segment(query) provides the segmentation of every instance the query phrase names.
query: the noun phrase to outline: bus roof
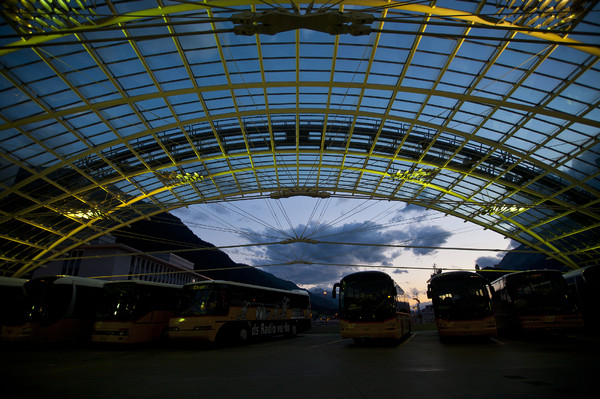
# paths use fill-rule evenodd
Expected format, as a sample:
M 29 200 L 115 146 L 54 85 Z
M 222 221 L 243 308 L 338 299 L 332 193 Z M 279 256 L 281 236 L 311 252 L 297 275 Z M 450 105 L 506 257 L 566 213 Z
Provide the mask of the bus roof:
M 349 280 L 369 278 L 382 278 L 391 281 L 398 290 L 398 295 L 404 295 L 405 293 L 398 283 L 388 274 L 384 272 L 380 271 L 361 271 L 357 272 L 344 276 L 340 281 Z
M 509 279 L 515 278 L 512 276 L 524 276 L 538 274 L 555 275 L 562 276 L 562 274 L 559 270 L 551 269 L 540 269 L 537 270 L 516 271 L 512 273 L 508 273 L 500 277 L 492 282 L 492 284 L 497 281 Z
M 595 272 L 600 269 L 600 265 L 591 265 L 567 272 L 566 271 L 563 275 L 564 278 L 569 278 L 573 276 L 586 274 L 590 272 Z
M 357 278 L 362 278 L 370 275 L 374 277 L 377 276 L 392 279 L 392 277 L 388 274 L 384 272 L 380 271 L 359 271 L 361 272 L 357 272 L 344 276 L 341 280 Z
M 55 285 L 62 284 L 66 285 L 69 284 L 73 284 L 86 286 L 97 287 L 102 287 L 106 281 L 102 280 L 94 279 L 84 277 L 61 275 L 56 275 L 52 276 L 42 276 L 31 279 L 29 282 L 47 281 L 48 283 L 57 284 Z
M 182 285 L 173 284 L 141 280 L 134 279 L 132 280 L 118 280 L 108 281 L 104 283 L 105 286 L 116 285 L 137 285 L 152 286 L 172 288 L 181 288 Z
M 0 285 L 3 286 L 21 286 L 26 282 L 29 280 L 25 279 L 10 277 L 0 276 Z
M 255 285 L 237 282 L 233 281 L 221 280 L 207 280 L 203 281 L 190 283 L 185 284 L 184 287 L 191 286 L 199 285 L 218 284 L 230 285 L 250 288 L 257 289 L 266 290 L 284 293 L 292 294 L 296 294 L 309 296 L 308 292 L 304 290 L 298 289 L 289 290 Z
M 472 277 L 486 279 L 479 274 L 475 272 L 469 271 L 450 271 L 442 273 L 432 276 L 428 281 L 428 283 L 434 280 L 446 280 L 457 279 L 467 277 L 474 278 Z

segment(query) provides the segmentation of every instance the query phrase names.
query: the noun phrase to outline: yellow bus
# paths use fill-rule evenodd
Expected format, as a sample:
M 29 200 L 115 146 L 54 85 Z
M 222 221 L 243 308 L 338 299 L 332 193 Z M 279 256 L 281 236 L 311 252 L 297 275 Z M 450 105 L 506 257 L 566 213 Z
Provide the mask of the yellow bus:
M 439 337 L 442 341 L 451 337 L 471 336 L 478 337 L 489 337 L 497 335 L 496 320 L 493 313 L 487 280 L 477 273 L 465 271 L 457 271 L 438 274 L 434 275 L 428 282 L 427 291 L 427 297 L 432 299 L 434 314 Z
M 88 341 L 91 334 L 95 317 L 95 311 L 102 293 L 104 281 L 74 276 L 59 276 L 36 277 L 24 283 L 25 297 L 25 314 L 20 322 L 4 326 L 1 333 L 1 339 L 5 341 L 18 342 L 53 342 Z
M 531 270 L 506 274 L 491 283 L 492 291 L 492 302 L 500 334 L 519 334 L 553 332 L 563 332 L 580 329 L 584 327 L 582 315 L 575 302 L 571 297 L 566 281 L 558 270 Z
M 220 280 L 211 280 L 187 284 L 183 286 L 181 302 L 175 317 L 170 320 L 168 334 L 170 339 L 179 340 L 184 339 L 210 341 L 231 341 L 243 343 L 254 338 L 277 335 L 294 336 L 298 333 L 310 328 L 311 324 L 310 300 L 308 292 L 301 290 L 285 290 Z
M 169 319 L 173 316 L 180 298 L 181 286 L 154 282 L 135 280 L 124 280 L 122 281 L 113 281 L 105 283 L 103 296 L 96 314 L 96 320 L 91 338 L 92 342 L 124 343 L 129 344 L 154 342 L 167 337 L 167 330 Z
M 339 307 L 340 331 L 342 338 L 352 338 L 356 341 L 363 339 L 387 339 L 398 340 L 411 333 L 410 308 L 409 304 L 401 299 L 404 292 L 387 273 L 376 271 L 363 271 L 344 276 L 339 283 L 334 283 L 332 295 L 336 299 L 336 292 L 339 287 Z

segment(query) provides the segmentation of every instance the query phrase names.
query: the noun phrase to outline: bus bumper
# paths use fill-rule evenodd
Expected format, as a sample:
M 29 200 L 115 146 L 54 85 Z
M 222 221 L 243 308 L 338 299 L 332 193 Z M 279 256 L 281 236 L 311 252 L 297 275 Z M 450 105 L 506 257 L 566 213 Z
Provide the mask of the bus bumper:
M 123 323 L 115 323 L 95 322 L 94 329 L 91 338 L 92 342 L 122 343 L 131 343 L 130 329 Z
M 341 337 L 345 339 L 347 338 L 360 339 L 396 339 L 400 338 L 395 321 L 380 323 L 358 323 L 342 321 L 340 323 L 340 329 Z
M 585 326 L 583 320 L 579 315 L 547 315 L 545 316 L 524 316 L 520 317 L 521 330 L 526 331 L 544 331 L 551 332 L 553 331 L 560 332 L 581 329 Z
M 2 326 L 1 334 L 0 335 L 0 339 L 5 342 L 28 342 L 33 341 L 36 334 L 39 328 L 39 325 L 34 323 L 25 323 L 27 324 L 16 326 Z
M 215 342 L 218 330 L 213 325 L 199 324 L 195 323 L 193 318 L 189 319 L 181 318 L 173 318 L 169 321 L 168 334 L 168 338 L 176 340 L 195 340 Z
M 450 321 L 446 320 L 436 320 L 437 329 L 440 336 L 447 337 L 474 336 L 493 336 L 497 335 L 497 330 L 495 318 L 491 317 L 481 320 L 454 320 Z

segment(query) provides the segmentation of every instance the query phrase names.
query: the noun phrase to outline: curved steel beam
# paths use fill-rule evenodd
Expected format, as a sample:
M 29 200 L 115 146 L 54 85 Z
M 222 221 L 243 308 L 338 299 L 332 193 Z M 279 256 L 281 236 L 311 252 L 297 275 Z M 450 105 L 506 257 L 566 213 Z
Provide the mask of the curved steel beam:
M 296 82 L 283 82 L 253 82 L 223 85 L 203 86 L 199 91 L 195 88 L 178 89 L 121 98 L 56 110 L 50 114 L 46 113 L 7 122 L 0 125 L 0 131 L 19 128 L 23 126 L 66 117 L 90 111 L 96 111 L 124 105 L 129 105 L 148 100 L 209 92 L 248 89 L 262 89 L 308 87 L 365 89 L 427 95 L 487 105 L 491 107 L 500 107 L 549 117 L 600 128 L 600 121 L 549 109 L 541 109 L 535 106 L 530 106 L 520 103 L 498 100 L 483 96 L 469 95 L 435 89 L 426 89 L 411 87 L 370 83 L 308 81 Z M 210 119 L 215 120 L 229 118 L 233 115 L 250 116 L 262 115 L 265 109 L 257 109 L 250 111 L 240 111 L 236 114 L 225 113 L 212 115 Z M 380 114 L 374 112 L 355 112 L 339 109 L 332 113 L 372 116 Z M 210 117 L 181 121 L 184 126 L 206 120 Z M 271 109 L 271 114 L 278 114 L 291 113 L 293 109 Z M 319 113 L 314 109 L 307 109 L 301 108 L 299 113 Z M 146 131 L 128 136 L 134 138 L 146 135 Z M 168 124 L 164 127 L 152 129 L 152 131 L 164 130 Z M 393 115 L 387 118 L 393 120 Z
M 509 22 L 486 18 L 462 11 L 433 6 L 407 3 L 394 6 L 390 2 L 373 0 L 344 0 L 343 4 L 361 6 L 378 9 L 394 9 L 426 15 L 432 15 L 454 19 L 481 26 L 489 26 L 506 28 L 526 35 L 547 41 L 574 47 L 595 56 L 600 56 L 600 47 L 587 45 L 579 41 L 547 31 L 527 29 Z M 85 31 L 121 24 L 151 17 L 159 17 L 191 11 L 203 9 L 209 10 L 214 7 L 229 7 L 265 4 L 260 0 L 248 0 L 244 1 L 228 0 L 214 0 L 209 3 L 187 3 L 137 11 L 96 21 L 73 28 L 62 29 L 58 32 L 42 36 L 34 36 L 27 40 L 18 41 L 4 46 L 0 50 L 0 56 L 16 51 L 24 46 L 29 47 L 38 47 L 47 42 L 77 33 L 85 33 Z M 331 1 L 323 0 L 316 0 L 316 4 L 327 4 Z

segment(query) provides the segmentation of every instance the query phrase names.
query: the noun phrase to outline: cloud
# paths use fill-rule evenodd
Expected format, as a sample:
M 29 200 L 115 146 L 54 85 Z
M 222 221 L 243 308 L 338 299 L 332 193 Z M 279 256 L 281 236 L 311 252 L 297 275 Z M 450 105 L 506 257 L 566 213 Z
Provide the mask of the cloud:
M 374 223 L 362 223 L 354 222 L 335 227 L 330 226 L 325 229 L 314 224 L 309 226 L 301 225 L 294 228 L 294 232 L 307 232 L 302 236 L 320 243 L 297 242 L 265 246 L 253 250 L 255 257 L 271 259 L 277 266 L 265 268 L 265 270 L 281 278 L 293 281 L 298 284 L 309 284 L 324 283 L 328 285 L 339 280 L 346 275 L 363 269 L 359 265 L 373 266 L 394 266 L 394 260 L 406 250 L 420 256 L 432 254 L 436 250 L 429 248 L 397 248 L 385 246 L 391 244 L 423 246 L 438 246 L 446 242 L 451 233 L 440 227 L 434 226 L 410 226 L 406 231 L 397 229 L 384 229 L 382 225 Z M 384 268 L 387 273 L 394 274 L 406 273 L 406 270 L 389 268 Z M 250 236 L 265 235 L 265 232 L 247 231 Z M 265 261 L 253 263 L 257 266 L 263 265 Z M 357 243 L 362 245 L 344 245 L 344 243 Z M 285 265 L 287 261 L 295 264 Z
M 509 250 L 517 248 L 522 245 L 521 243 L 513 239 L 511 239 L 507 247 L 507 250 Z
M 171 214 L 183 220 L 191 219 L 194 215 L 193 211 L 187 207 L 183 207 L 181 208 L 175 209 L 170 211 Z
M 295 265 L 278 266 L 274 268 L 270 268 L 262 269 L 282 279 L 291 281 L 300 285 L 308 285 L 317 284 L 321 285 L 332 286 L 334 282 L 340 281 L 343 276 L 362 270 L 361 268 L 355 267 L 341 267 L 322 265 L 293 264 Z
M 493 267 L 497 265 L 502 260 L 502 256 L 488 256 L 480 257 L 476 259 L 476 264 L 482 268 L 489 267 Z
M 509 250 L 517 248 L 522 245 L 522 244 L 515 240 L 510 239 L 506 249 L 507 249 L 507 252 L 499 252 L 492 256 L 488 256 L 480 257 L 476 259 L 476 264 L 482 268 L 487 267 L 494 267 L 499 264 L 507 253 Z
M 416 223 L 424 221 L 428 217 L 427 213 L 428 209 L 417 205 L 412 204 L 408 204 L 401 209 L 397 211 L 393 218 L 390 219 L 390 222 L 394 223 L 406 221 L 407 222 Z
M 231 220 L 233 217 L 233 212 L 223 205 L 219 203 L 213 204 L 205 204 L 201 207 L 193 206 L 195 207 L 181 207 L 169 212 L 183 220 L 204 223 L 212 223 L 223 224 L 222 220 Z
M 424 226 L 424 227 L 413 229 L 411 231 L 411 241 L 416 245 L 426 247 L 435 247 L 440 246 L 446 242 L 453 235 L 448 231 L 438 226 Z M 412 251 L 417 255 L 428 255 L 437 251 L 435 249 L 427 248 L 413 248 Z

